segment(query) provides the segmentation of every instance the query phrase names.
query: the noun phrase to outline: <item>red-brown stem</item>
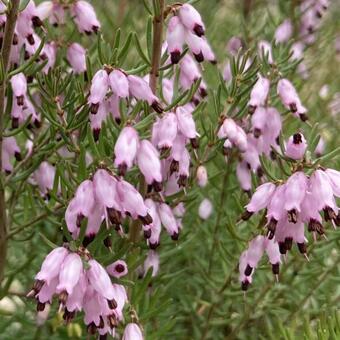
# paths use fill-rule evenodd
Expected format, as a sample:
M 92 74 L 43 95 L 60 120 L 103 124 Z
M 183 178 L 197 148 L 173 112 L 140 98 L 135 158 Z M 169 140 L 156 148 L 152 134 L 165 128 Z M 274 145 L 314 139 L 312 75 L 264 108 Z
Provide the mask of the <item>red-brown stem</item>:
M 0 84 L 0 173 L 0 243 L 0 282 L 2 281 L 6 262 L 7 246 L 7 222 L 5 200 L 5 191 L 3 183 L 2 162 L 2 147 L 4 124 L 5 102 L 5 97 L 7 78 L 7 73 L 9 66 L 9 62 L 13 38 L 19 7 L 20 0 L 13 0 L 8 3 L 10 7 L 8 12 L 1 52 L 1 57 L 3 65 L 3 70 L 4 72 L 2 81 Z
M 165 0 L 158 0 L 159 4 L 159 14 L 154 16 L 153 23 L 153 44 L 151 64 L 150 78 L 149 83 L 151 88 L 154 93 L 156 93 L 157 87 L 157 82 L 159 75 L 159 70 L 161 54 L 162 42 L 163 27 L 164 17 Z

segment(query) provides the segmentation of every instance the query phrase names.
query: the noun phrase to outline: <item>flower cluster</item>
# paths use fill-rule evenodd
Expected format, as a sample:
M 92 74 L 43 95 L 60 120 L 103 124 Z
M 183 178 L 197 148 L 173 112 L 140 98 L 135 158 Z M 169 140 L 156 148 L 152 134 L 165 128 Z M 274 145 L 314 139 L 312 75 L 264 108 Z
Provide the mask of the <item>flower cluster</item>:
M 216 61 L 215 56 L 210 46 L 204 36 L 205 32 L 205 27 L 200 15 L 196 9 L 189 4 L 183 4 L 174 8 L 175 15 L 169 20 L 166 40 L 172 64 L 176 64 L 180 61 L 183 50 L 183 45 L 186 43 L 197 62 L 202 62 L 205 60 L 215 63 Z
M 248 248 L 241 254 L 239 262 L 239 280 L 241 284 L 242 290 L 246 291 L 252 282 L 252 277 L 259 262 L 266 251 L 266 253 L 270 262 L 272 266 L 272 270 L 273 274 L 277 276 L 279 274 L 281 259 L 281 255 L 279 249 L 278 243 L 272 239 L 259 235 L 249 242 Z
M 76 251 L 72 251 L 66 246 L 56 248 L 49 253 L 42 264 L 40 271 L 36 274 L 34 286 L 28 294 L 29 297 L 35 297 L 37 301 L 37 310 L 42 311 L 52 303 L 54 295 L 58 295 L 59 305 L 59 311 L 63 311 L 63 318 L 67 324 L 75 317 L 76 313 L 84 311 L 84 321 L 90 334 L 94 334 L 97 332 L 101 335 L 108 334 L 114 335 L 114 331 L 119 322 L 123 320 L 123 309 L 127 299 L 125 288 L 119 284 L 112 284 L 109 276 L 106 270 L 96 260 L 92 259 L 90 255 L 86 249 L 80 248 Z M 108 272 L 119 278 L 122 273 L 127 271 L 124 263 L 115 263 L 108 267 Z

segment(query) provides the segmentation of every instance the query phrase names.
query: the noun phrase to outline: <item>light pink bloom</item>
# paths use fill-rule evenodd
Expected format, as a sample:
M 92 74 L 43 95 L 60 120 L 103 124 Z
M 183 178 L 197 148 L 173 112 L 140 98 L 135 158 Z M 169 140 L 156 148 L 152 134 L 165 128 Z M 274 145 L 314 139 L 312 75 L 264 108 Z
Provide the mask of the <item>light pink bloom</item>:
M 179 106 L 176 110 L 176 115 L 178 124 L 178 128 L 183 135 L 184 136 L 189 139 L 193 141 L 194 141 L 195 146 L 197 143 L 196 138 L 197 136 L 196 125 L 191 113 L 184 107 L 183 106 Z
M 297 221 L 298 215 L 301 211 L 301 204 L 305 196 L 307 188 L 308 180 L 304 173 L 299 171 L 290 176 L 285 185 L 285 192 L 284 209 L 288 212 L 288 216 L 289 222 L 296 223 Z
M 10 79 L 10 80 L 13 92 L 16 98 L 17 104 L 17 105 L 22 106 L 25 102 L 25 98 L 27 90 L 27 83 L 25 75 L 23 73 L 19 73 L 15 75 Z
M 325 141 L 321 136 L 319 140 L 319 141 L 315 149 L 315 151 L 314 151 L 316 156 L 319 157 L 324 153 L 326 145 Z
M 161 225 L 161 221 L 159 216 L 158 211 L 156 204 L 153 200 L 149 199 L 145 199 L 145 204 L 148 208 L 148 212 L 152 218 L 152 223 L 148 225 L 144 225 L 143 227 L 144 231 L 144 237 L 148 240 L 148 244 L 151 249 L 155 249 L 159 246 L 160 242 Z
M 200 37 L 205 34 L 204 33 L 205 29 L 203 22 L 199 13 L 194 7 L 189 4 L 185 4 L 180 7 L 179 12 L 179 16 L 182 23 L 186 28 L 194 33 L 198 36 Z
M 100 24 L 96 16 L 94 9 L 91 4 L 86 1 L 78 0 L 71 6 L 71 11 L 74 17 L 74 20 L 78 28 L 79 32 L 89 34 L 93 32 L 97 33 L 100 27 Z
M 137 155 L 137 164 L 144 176 L 147 184 L 152 185 L 156 191 L 162 191 L 162 181 L 161 164 L 158 151 L 152 144 L 152 143 L 147 140 L 141 140 Z
M 127 78 L 125 74 L 121 71 L 117 69 L 114 70 L 109 73 L 109 82 L 112 92 L 117 96 L 121 98 L 127 98 L 129 95 L 129 83 Z
M 148 224 L 152 223 L 152 217 L 148 214 L 148 210 L 144 203 L 143 197 L 141 195 L 131 184 L 123 180 L 119 180 L 116 185 L 116 189 L 120 200 L 120 203 L 124 210 L 130 214 L 131 214 L 132 218 L 136 219 L 137 217 L 141 220 L 143 224 Z
M 208 175 L 206 167 L 202 165 L 200 165 L 197 169 L 196 176 L 198 185 L 203 188 L 204 187 L 207 185 L 208 181 Z
M 191 52 L 194 56 L 197 62 L 199 62 L 199 63 L 204 61 L 204 56 L 203 52 L 205 41 L 203 38 L 201 38 L 194 34 L 189 31 L 185 31 L 185 40 Z
M 290 19 L 286 19 L 278 26 L 275 32 L 275 41 L 277 44 L 286 42 L 291 38 L 293 31 L 293 27 L 292 23 Z
M 121 260 L 118 260 L 106 267 L 106 272 L 107 270 L 108 274 L 114 277 L 119 278 L 124 276 L 127 275 L 128 271 L 127 265 L 125 261 Z
M 138 325 L 134 323 L 129 323 L 125 328 L 122 340 L 142 340 L 144 339 L 141 331 Z
M 178 184 L 180 187 L 185 186 L 188 178 L 190 174 L 189 175 L 190 167 L 190 154 L 186 148 L 184 148 L 180 158 L 179 161 L 178 173 L 179 175 Z
M 173 144 L 177 134 L 178 124 L 178 122 L 175 114 L 171 112 L 168 113 L 167 112 L 159 122 L 157 128 L 157 145 L 159 149 L 167 149 L 171 148 Z
M 268 58 L 268 62 L 269 64 L 273 64 L 274 59 L 273 61 L 272 49 L 271 45 L 268 41 L 262 40 L 260 42 L 259 40 L 258 47 L 260 56 L 263 56 L 264 58 Z
M 108 90 L 109 84 L 109 78 L 107 72 L 104 70 L 101 70 L 97 71 L 93 78 L 91 82 L 91 87 L 90 91 L 89 102 L 91 105 L 91 112 L 92 114 L 96 114 L 98 110 L 99 106 L 99 105 L 104 99 Z
M 43 2 L 36 6 L 34 14 L 36 15 L 34 16 L 40 19 L 40 21 L 42 21 L 46 19 L 52 15 L 54 5 L 52 1 L 43 1 Z
M 77 284 L 83 271 L 83 266 L 81 258 L 75 253 L 69 253 L 66 257 L 61 266 L 59 274 L 59 282 L 56 288 L 57 292 L 61 294 L 60 298 L 63 304 L 65 303 L 68 295 L 72 294 L 74 288 Z
M 48 163 L 49 162 L 43 161 L 38 168 L 34 173 L 34 178 L 36 181 L 39 187 L 39 189 L 42 195 L 48 195 L 49 191 L 53 189 L 54 180 L 56 171 L 55 167 Z
M 78 74 L 82 73 L 86 71 L 86 51 L 80 44 L 76 43 L 72 43 L 68 48 L 66 57 L 72 68 L 75 73 Z
M 163 203 L 162 202 L 159 206 L 158 210 L 161 221 L 166 230 L 173 240 L 177 240 L 179 236 L 179 229 L 174 215 L 171 209 L 167 204 Z
M 139 144 L 139 137 L 137 132 L 134 128 L 130 126 L 126 126 L 126 127 L 122 129 L 116 142 L 114 149 L 115 158 L 114 163 L 115 166 L 118 167 L 120 175 L 124 176 L 127 170 L 131 168 L 136 157 L 137 151 Z
M 307 143 L 302 133 L 297 133 L 292 136 L 289 139 L 286 145 L 285 155 L 290 158 L 295 160 L 299 160 L 303 158 L 306 150 L 307 148 Z
M 239 161 L 236 168 L 236 172 L 237 178 L 242 189 L 246 192 L 250 192 L 252 186 L 251 183 L 252 183 L 251 178 L 251 173 L 248 164 L 244 161 L 240 162 Z
M 12 136 L 10 137 L 5 137 L 3 138 L 2 151 L 2 170 L 7 171 L 5 172 L 10 173 L 12 171 L 13 167 L 11 163 L 11 158 L 14 157 L 19 161 L 21 160 L 21 154 L 20 149 L 17 143 L 15 138 Z
M 234 36 L 230 38 L 227 44 L 227 52 L 231 54 L 232 56 L 236 56 L 239 50 L 243 48 L 244 43 L 243 42 L 240 37 Z
M 249 108 L 249 112 L 252 114 L 258 106 L 265 106 L 270 86 L 270 81 L 260 75 L 252 90 L 250 94 L 250 99 L 248 103 Z
M 255 138 L 259 138 L 262 134 L 264 130 L 268 119 L 267 112 L 266 108 L 262 107 L 257 107 L 254 113 L 251 118 L 252 127 L 253 129 L 253 133 Z
M 67 249 L 63 247 L 59 247 L 54 249 L 48 254 L 43 262 L 40 270 L 35 277 L 36 280 L 43 281 L 47 283 L 48 284 L 50 284 L 51 280 L 55 278 L 59 273 L 62 265 L 66 257 L 69 253 Z
M 182 24 L 177 16 L 173 16 L 169 21 L 168 26 L 166 38 L 167 43 L 168 47 L 168 51 L 170 54 L 170 56 L 172 64 L 176 64 L 179 62 L 181 54 L 183 51 L 183 47 L 185 34 L 185 30 Z
M 272 270 L 273 274 L 278 275 L 281 261 L 281 256 L 278 243 L 276 242 L 272 239 L 267 239 L 267 237 L 264 241 L 264 243 L 265 251 L 267 255 L 272 266 Z
M 239 261 L 239 282 L 240 280 L 242 290 L 245 291 L 250 287 L 248 286 L 252 283 L 252 279 L 253 271 L 252 269 L 249 274 L 249 269 L 247 272 L 248 275 L 245 274 L 247 266 L 247 253 L 248 253 L 246 249 L 241 255 Z
M 313 197 L 315 201 L 316 208 L 320 211 L 320 210 L 324 210 L 325 214 L 325 220 L 332 220 L 336 219 L 336 217 L 338 210 L 333 194 L 333 185 L 336 183 L 333 183 L 329 176 L 325 171 L 321 170 L 315 170 L 310 179 L 311 192 Z
M 86 277 L 84 273 L 81 273 L 79 280 L 72 293 L 68 296 L 65 307 L 68 312 L 79 311 L 81 311 L 83 306 L 83 299 L 87 288 L 88 282 Z
M 97 261 L 92 259 L 88 261 L 90 267 L 86 272 L 89 282 L 96 292 L 109 301 L 110 308 L 113 309 L 117 306 L 116 305 L 114 290 L 110 279 L 108 274 L 102 265 L 97 262 Z
M 213 211 L 213 207 L 211 202 L 209 199 L 205 198 L 206 199 L 203 199 L 199 206 L 198 211 L 199 216 L 201 219 L 206 220 L 210 217 Z
M 265 240 L 264 236 L 260 235 L 259 235 L 249 242 L 249 244 L 247 252 L 247 266 L 245 270 L 245 275 L 249 276 L 254 268 L 256 268 L 264 252 L 264 244 Z
M 266 217 L 268 222 L 267 226 L 269 234 L 268 236 L 270 240 L 274 237 L 276 226 L 279 220 L 284 217 L 285 213 L 284 206 L 283 206 L 285 191 L 285 185 L 280 185 L 278 186 L 277 186 L 273 195 L 272 196 L 267 208 L 267 213 Z
M 90 123 L 93 135 L 94 140 L 97 141 L 99 140 L 100 133 L 102 126 L 103 122 L 107 119 L 108 111 L 108 105 L 106 105 L 106 101 L 104 101 L 98 104 L 92 105 L 91 106 L 91 110 L 97 111 L 96 112 L 96 113 L 90 115 Z
M 293 113 L 299 117 L 303 121 L 307 120 L 307 116 L 306 115 L 307 109 L 302 105 L 299 97 L 293 85 L 289 80 L 285 79 L 280 79 L 277 85 L 277 92 L 281 99 L 283 105 Z
M 157 112 L 159 113 L 163 112 L 163 109 L 160 103 L 158 98 L 152 92 L 151 88 L 150 88 L 148 83 L 142 78 L 137 76 L 132 75 L 128 75 L 127 77 L 129 85 L 129 90 L 130 94 L 138 100 L 143 100 L 147 101 L 150 106 Z
M 146 275 L 146 274 L 151 267 L 152 269 L 152 275 L 153 277 L 157 275 L 159 270 L 159 262 L 160 262 L 158 253 L 157 252 L 153 250 L 149 250 L 148 254 L 145 260 L 143 265 L 144 275 Z
M 330 185 L 331 185 L 333 193 L 335 196 L 340 197 L 340 172 L 336 170 L 332 169 L 326 169 L 325 172 L 328 177 Z
M 267 207 L 271 199 L 276 187 L 275 184 L 269 182 L 263 184 L 258 187 L 257 188 L 246 208 L 248 213 L 255 213 Z

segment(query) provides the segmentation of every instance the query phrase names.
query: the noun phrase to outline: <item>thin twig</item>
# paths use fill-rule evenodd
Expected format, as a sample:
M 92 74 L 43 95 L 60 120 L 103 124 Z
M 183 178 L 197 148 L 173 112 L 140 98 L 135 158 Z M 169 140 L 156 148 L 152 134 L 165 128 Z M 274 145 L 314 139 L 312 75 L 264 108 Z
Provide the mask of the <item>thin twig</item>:
M 9 66 L 9 61 L 16 22 L 19 8 L 20 0 L 12 0 L 9 4 L 9 9 L 7 17 L 1 52 L 1 56 L 3 67 L 3 72 L 4 72 L 2 81 L 0 85 L 0 172 L 2 168 L 2 148 L 4 124 L 5 104 L 5 98 L 7 78 L 7 73 Z M 2 281 L 4 269 L 6 261 L 7 247 L 7 240 L 6 236 L 7 232 L 7 224 L 5 200 L 5 191 L 3 183 L 3 174 L 1 171 L 0 186 L 0 282 Z

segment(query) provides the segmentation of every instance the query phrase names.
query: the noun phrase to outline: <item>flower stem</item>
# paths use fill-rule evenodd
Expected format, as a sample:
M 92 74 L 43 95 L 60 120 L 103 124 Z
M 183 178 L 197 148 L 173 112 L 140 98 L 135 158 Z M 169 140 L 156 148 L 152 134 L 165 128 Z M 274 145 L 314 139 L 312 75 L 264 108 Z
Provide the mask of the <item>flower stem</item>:
M 0 84 L 0 172 L 1 170 L 0 179 L 0 283 L 2 280 L 6 261 L 7 247 L 7 224 L 5 200 L 5 191 L 3 183 L 2 162 L 2 146 L 4 125 L 5 97 L 7 78 L 7 73 L 9 66 L 9 61 L 16 22 L 19 9 L 20 0 L 13 0 L 9 2 L 7 18 L 3 39 L 3 43 L 1 51 L 1 56 L 3 67 L 3 78 Z

